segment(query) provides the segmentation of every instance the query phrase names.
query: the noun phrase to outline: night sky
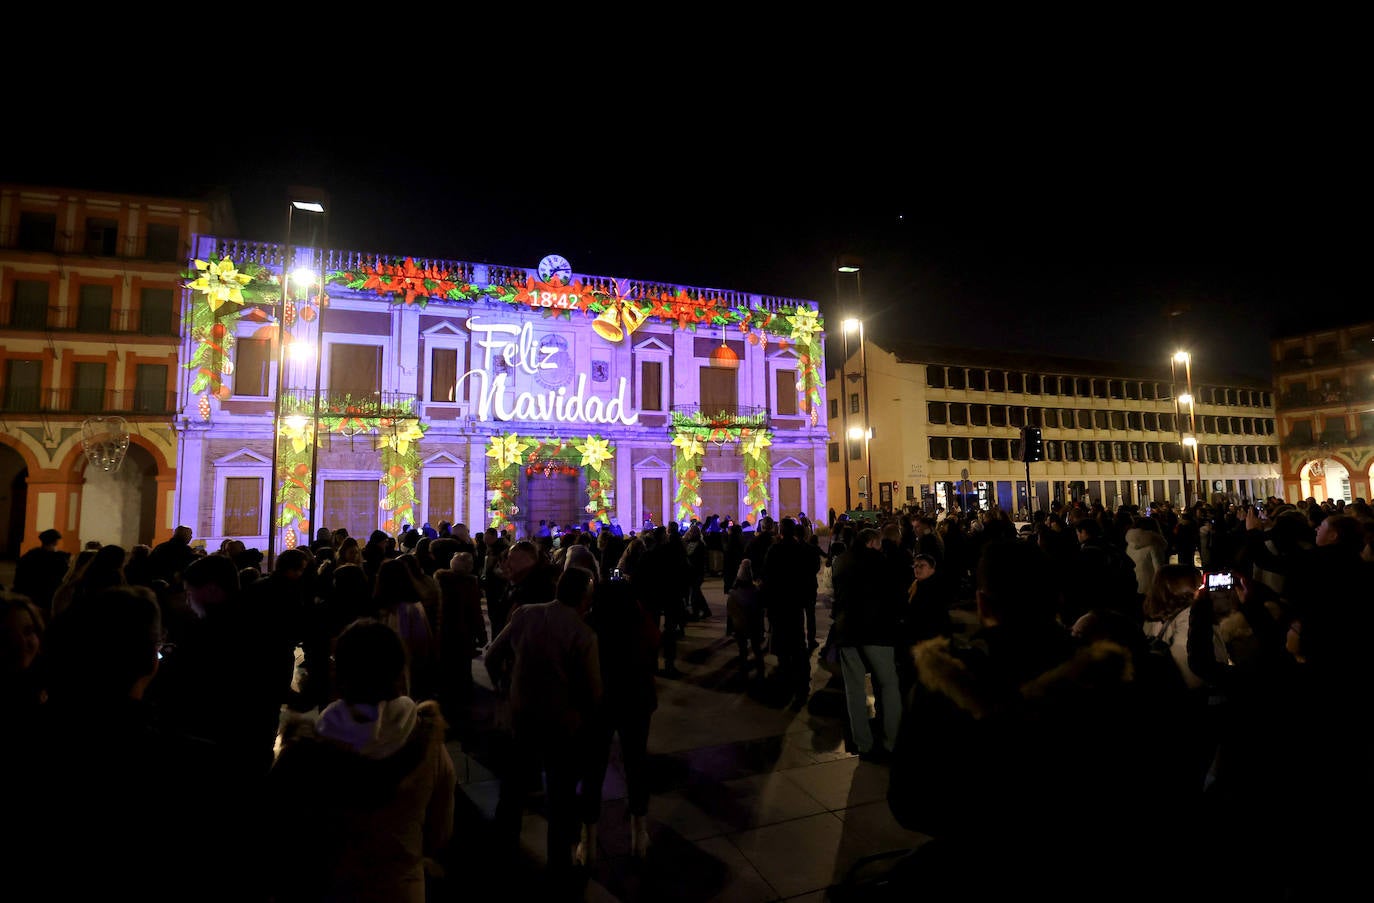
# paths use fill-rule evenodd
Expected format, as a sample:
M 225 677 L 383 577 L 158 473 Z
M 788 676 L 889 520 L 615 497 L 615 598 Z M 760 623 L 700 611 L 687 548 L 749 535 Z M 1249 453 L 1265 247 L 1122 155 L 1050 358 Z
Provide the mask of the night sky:
M 58 123 L 37 142 L 7 148 L 0 160 L 0 180 L 179 194 L 229 189 L 242 238 L 281 240 L 288 184 L 316 185 L 329 193 L 329 244 L 337 248 L 533 267 L 544 254 L 560 253 L 577 272 L 818 300 L 839 336 L 835 259 L 848 253 L 862 260 L 862 311 L 871 336 L 1122 361 L 1166 368 L 1175 329 L 1194 354 L 1198 381 L 1241 375 L 1268 379 L 1268 339 L 1322 323 L 1369 319 L 1368 293 L 1355 269 L 1368 255 L 1367 177 L 1352 178 L 1361 146 L 1337 97 L 1213 93 L 1178 109 L 1154 102 L 1141 87 L 1119 104 L 1049 107 L 1032 96 L 979 105 L 931 105 L 912 118 L 871 105 L 850 127 L 814 112 L 803 129 L 791 110 L 758 106 L 756 117 L 699 106 L 665 122 L 572 115 L 552 129 L 521 123 L 430 130 L 379 114 L 363 124 L 331 113 L 320 126 L 254 126 L 251 140 L 207 140 L 207 131 L 93 154 Z M 1169 308 L 1187 310 L 1171 322 Z

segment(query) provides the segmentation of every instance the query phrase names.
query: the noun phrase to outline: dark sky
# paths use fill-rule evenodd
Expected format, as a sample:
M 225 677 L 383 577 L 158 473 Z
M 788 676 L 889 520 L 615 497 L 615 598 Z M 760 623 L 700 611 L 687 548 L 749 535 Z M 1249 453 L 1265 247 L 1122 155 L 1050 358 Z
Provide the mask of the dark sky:
M 1308 93 L 1276 80 L 1231 79 L 1161 96 L 1148 83 L 1080 102 L 1006 87 L 973 100 L 925 96 L 915 111 L 876 97 L 848 119 L 794 104 L 680 105 L 659 118 L 574 113 L 547 127 L 485 105 L 467 124 L 439 126 L 440 115 L 390 116 L 363 103 L 326 111 L 319 125 L 237 123 L 226 112 L 223 141 L 189 122 L 186 136 L 93 153 L 64 122 L 0 156 L 0 179 L 173 193 L 229 188 L 243 237 L 278 241 L 284 230 L 287 184 L 317 185 L 330 193 L 329 244 L 337 248 L 531 266 L 547 253 L 561 253 L 577 272 L 816 299 L 839 334 L 834 261 L 844 253 L 862 259 L 862 311 L 871 336 L 1166 365 L 1177 326 L 1195 353 L 1195 378 L 1268 374 L 1268 339 L 1316 322 L 1370 318 L 1364 269 L 1370 230 L 1366 147 L 1342 92 Z M 1164 312 L 1174 304 L 1188 311 L 1172 325 Z

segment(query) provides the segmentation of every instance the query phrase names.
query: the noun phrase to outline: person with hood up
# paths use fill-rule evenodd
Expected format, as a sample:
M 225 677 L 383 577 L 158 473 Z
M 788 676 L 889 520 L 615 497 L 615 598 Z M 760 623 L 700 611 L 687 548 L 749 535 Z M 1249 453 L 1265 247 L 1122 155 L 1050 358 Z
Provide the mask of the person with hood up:
M 435 878 L 453 830 L 456 770 L 445 744 L 445 724 L 437 701 L 417 702 L 404 694 L 407 652 L 397 632 L 381 621 L 364 617 L 350 624 L 339 637 L 334 652 L 338 698 L 313 719 L 303 716 L 288 722 L 283 731 L 283 748 L 268 777 L 275 814 L 262 821 L 288 833 L 269 848 L 280 852 L 271 874 L 279 900 L 382 900 L 424 903 L 428 876 Z

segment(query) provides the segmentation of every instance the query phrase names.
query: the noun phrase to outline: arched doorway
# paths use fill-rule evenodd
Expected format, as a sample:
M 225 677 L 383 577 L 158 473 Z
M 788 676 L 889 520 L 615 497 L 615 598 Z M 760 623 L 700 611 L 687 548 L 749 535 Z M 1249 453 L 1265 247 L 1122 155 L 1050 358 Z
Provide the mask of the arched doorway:
M 1338 461 L 1330 458 L 1309 461 L 1302 469 L 1300 474 L 1303 498 L 1314 498 L 1319 502 L 1329 499 L 1352 502 L 1350 474 L 1346 467 Z
M 15 561 L 26 547 L 37 544 L 36 535 L 31 538 L 25 535 L 28 471 L 26 462 L 18 452 L 8 446 L 0 445 L 0 560 Z
M 141 446 L 131 443 L 121 466 L 115 471 L 107 472 L 89 466 L 83 459 L 78 466 L 82 476 L 79 534 L 82 543 L 93 540 L 130 549 L 137 544 L 153 545 L 155 541 L 158 467 L 153 455 Z

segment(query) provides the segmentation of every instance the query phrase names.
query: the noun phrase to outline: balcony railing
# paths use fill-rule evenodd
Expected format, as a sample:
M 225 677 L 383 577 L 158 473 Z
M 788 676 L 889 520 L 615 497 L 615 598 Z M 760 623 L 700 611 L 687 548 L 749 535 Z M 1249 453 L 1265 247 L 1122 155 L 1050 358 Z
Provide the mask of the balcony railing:
M 413 393 L 385 392 L 362 393 L 325 390 L 319 394 L 319 413 L 321 417 L 351 416 L 364 418 L 373 417 L 395 417 L 414 416 L 418 413 L 417 396 Z M 315 392 L 309 388 L 289 388 L 281 395 L 281 412 L 283 416 L 313 416 L 315 412 Z
M 126 309 L 83 313 L 80 309 L 31 305 L 0 304 L 0 322 L 4 329 L 15 331 L 113 333 L 168 337 L 179 336 L 179 322 L 175 315 L 164 312 L 150 313 L 146 316 L 139 309 Z
M 0 410 L 12 414 L 128 414 L 165 415 L 175 412 L 176 393 L 159 389 L 111 390 L 70 387 L 57 389 L 37 389 L 18 386 L 8 386 L 0 399 Z
M 680 422 L 695 426 L 726 428 L 736 427 L 757 428 L 766 428 L 771 424 L 767 408 L 757 406 L 729 405 L 679 404 L 671 407 L 671 418 L 674 423 Z

